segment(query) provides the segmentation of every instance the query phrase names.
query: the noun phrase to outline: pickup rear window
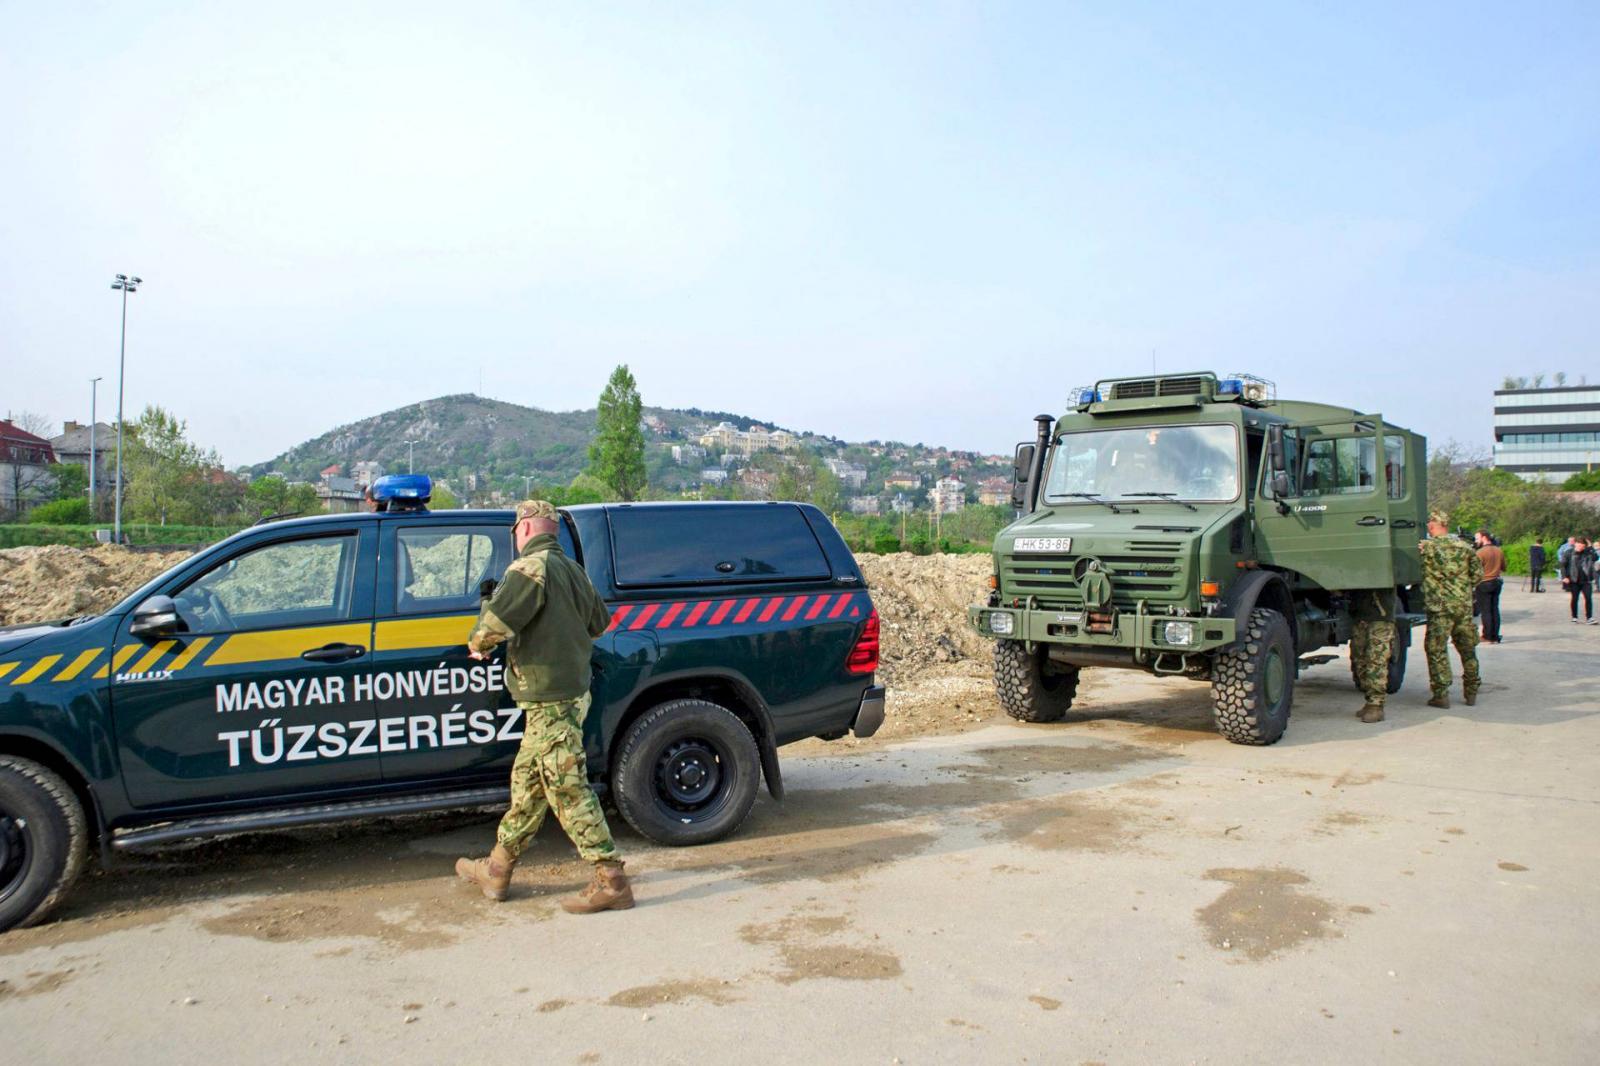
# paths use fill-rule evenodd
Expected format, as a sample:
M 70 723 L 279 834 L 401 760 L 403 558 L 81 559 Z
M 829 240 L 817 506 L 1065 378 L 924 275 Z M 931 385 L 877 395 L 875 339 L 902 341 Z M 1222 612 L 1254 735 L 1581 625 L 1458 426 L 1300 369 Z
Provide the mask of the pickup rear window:
M 804 515 L 795 506 L 778 504 L 762 506 L 627 507 L 610 510 L 617 581 L 623 587 L 693 584 L 727 584 L 826 579 L 831 576 L 830 566 Z

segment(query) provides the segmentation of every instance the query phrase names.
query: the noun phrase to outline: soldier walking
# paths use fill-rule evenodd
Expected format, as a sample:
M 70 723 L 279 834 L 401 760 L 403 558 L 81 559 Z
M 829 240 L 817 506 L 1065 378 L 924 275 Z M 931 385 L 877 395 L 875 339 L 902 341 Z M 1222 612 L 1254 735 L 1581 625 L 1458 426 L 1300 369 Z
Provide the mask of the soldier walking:
M 552 503 L 527 499 L 517 506 L 513 540 L 518 554 L 482 611 L 467 643 L 473 659 L 484 659 L 500 643 L 506 643 L 506 684 L 525 715 L 524 735 L 511 772 L 511 804 L 498 826 L 496 847 L 486 859 L 459 859 L 455 869 L 462 879 L 475 884 L 492 900 L 504 900 L 517 859 L 551 809 L 583 858 L 594 865 L 593 881 L 577 895 L 561 902 L 571 914 L 633 907 L 633 895 L 597 797 L 589 785 L 583 743 L 583 722 L 590 705 L 592 643 L 609 625 L 610 613 L 581 565 L 565 556 L 557 538 L 558 516 Z
M 1428 524 L 1429 538 L 1420 542 L 1427 627 L 1425 645 L 1432 696 L 1427 704 L 1442 709 L 1450 708 L 1449 693 L 1452 679 L 1448 648 L 1453 643 L 1461 659 L 1464 702 L 1474 706 L 1480 686 L 1479 668 L 1475 651 L 1478 635 L 1473 619 L 1473 596 L 1483 574 L 1483 564 L 1471 547 L 1449 533 L 1448 516 L 1442 512 L 1432 512 Z
M 1395 596 L 1392 589 L 1358 590 L 1350 594 L 1351 611 L 1354 622 L 1350 642 L 1350 653 L 1355 673 L 1366 702 L 1357 714 L 1360 722 L 1375 723 L 1384 721 L 1390 659 L 1396 634 L 1395 620 Z

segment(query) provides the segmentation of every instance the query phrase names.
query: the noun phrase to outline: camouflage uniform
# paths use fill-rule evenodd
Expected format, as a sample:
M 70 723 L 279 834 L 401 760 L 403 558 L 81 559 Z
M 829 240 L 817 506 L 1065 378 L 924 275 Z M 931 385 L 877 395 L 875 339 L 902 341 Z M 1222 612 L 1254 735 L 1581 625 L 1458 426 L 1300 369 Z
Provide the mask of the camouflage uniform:
M 587 778 L 582 724 L 591 702 L 588 692 L 577 700 L 547 702 L 517 701 L 526 716 L 524 735 L 512 769 L 510 806 L 497 829 L 497 841 L 512 858 L 517 858 L 542 825 L 547 810 L 552 810 L 586 862 L 613 861 L 618 857 L 605 817 Z
M 1351 611 L 1354 622 L 1350 642 L 1350 654 L 1354 672 L 1368 705 L 1382 708 L 1385 704 L 1389 672 L 1389 663 L 1396 634 L 1395 617 L 1395 598 L 1392 589 L 1359 590 L 1350 594 Z
M 506 683 L 525 716 L 524 735 L 511 773 L 511 805 L 498 827 L 497 842 L 515 861 L 551 809 L 586 861 L 617 862 L 617 853 L 602 809 L 588 782 L 582 728 L 590 703 L 590 659 L 593 642 L 609 626 L 610 614 L 582 567 L 565 556 L 555 535 L 541 535 L 529 540 L 481 610 L 480 619 L 467 641 L 471 650 L 485 654 L 501 643 L 506 643 Z M 556 520 L 556 510 L 547 501 L 523 501 L 516 517 Z
M 1453 642 L 1462 661 L 1463 694 L 1469 700 L 1474 700 L 1481 684 L 1475 649 L 1478 637 L 1472 614 L 1474 592 L 1483 575 L 1482 563 L 1471 547 L 1454 536 L 1437 536 L 1424 541 L 1421 546 L 1427 630 L 1425 644 L 1432 695 L 1436 699 L 1447 697 L 1452 679 L 1448 647 Z M 1433 520 L 1447 525 L 1442 515 L 1434 514 Z

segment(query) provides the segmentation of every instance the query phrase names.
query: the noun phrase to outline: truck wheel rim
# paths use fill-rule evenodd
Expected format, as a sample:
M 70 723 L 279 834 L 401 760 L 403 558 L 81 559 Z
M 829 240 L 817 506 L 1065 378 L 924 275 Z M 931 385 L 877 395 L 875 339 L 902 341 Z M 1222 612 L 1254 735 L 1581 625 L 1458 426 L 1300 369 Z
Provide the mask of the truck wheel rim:
M 713 742 L 697 737 L 681 739 L 668 746 L 657 760 L 655 776 L 657 799 L 667 813 L 674 818 L 703 818 L 719 809 L 725 797 L 728 776 L 726 759 Z
M 1280 651 L 1275 647 L 1270 649 L 1266 658 L 1264 674 L 1264 684 L 1266 700 L 1269 706 L 1274 706 L 1283 698 L 1286 676 L 1286 668 Z
M 29 846 L 29 834 L 24 823 L 8 814 L 0 811 L 0 902 L 8 899 L 23 882 L 30 866 L 31 850 Z

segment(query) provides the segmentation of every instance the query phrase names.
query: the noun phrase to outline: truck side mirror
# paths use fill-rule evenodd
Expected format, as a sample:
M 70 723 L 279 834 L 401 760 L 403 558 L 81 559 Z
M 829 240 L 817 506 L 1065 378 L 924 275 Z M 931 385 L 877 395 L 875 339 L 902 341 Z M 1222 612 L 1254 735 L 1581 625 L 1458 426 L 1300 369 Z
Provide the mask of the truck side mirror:
M 1281 471 L 1273 474 L 1271 480 L 1271 486 L 1274 497 L 1281 499 L 1290 495 L 1290 484 L 1288 474 Z
M 180 618 L 176 605 L 170 597 L 163 595 L 153 595 L 135 607 L 129 632 L 137 636 L 164 636 L 177 632 L 180 627 Z
M 1012 508 L 1021 509 L 1027 507 L 1027 491 L 1036 450 L 1035 444 L 1021 444 L 1017 447 L 1013 467 L 1013 483 L 1011 495 Z
M 1281 495 L 1287 495 L 1287 488 L 1280 492 L 1278 486 L 1280 476 L 1287 480 L 1287 464 L 1284 437 L 1284 425 L 1274 424 L 1267 429 L 1267 443 L 1269 470 L 1274 492 Z

